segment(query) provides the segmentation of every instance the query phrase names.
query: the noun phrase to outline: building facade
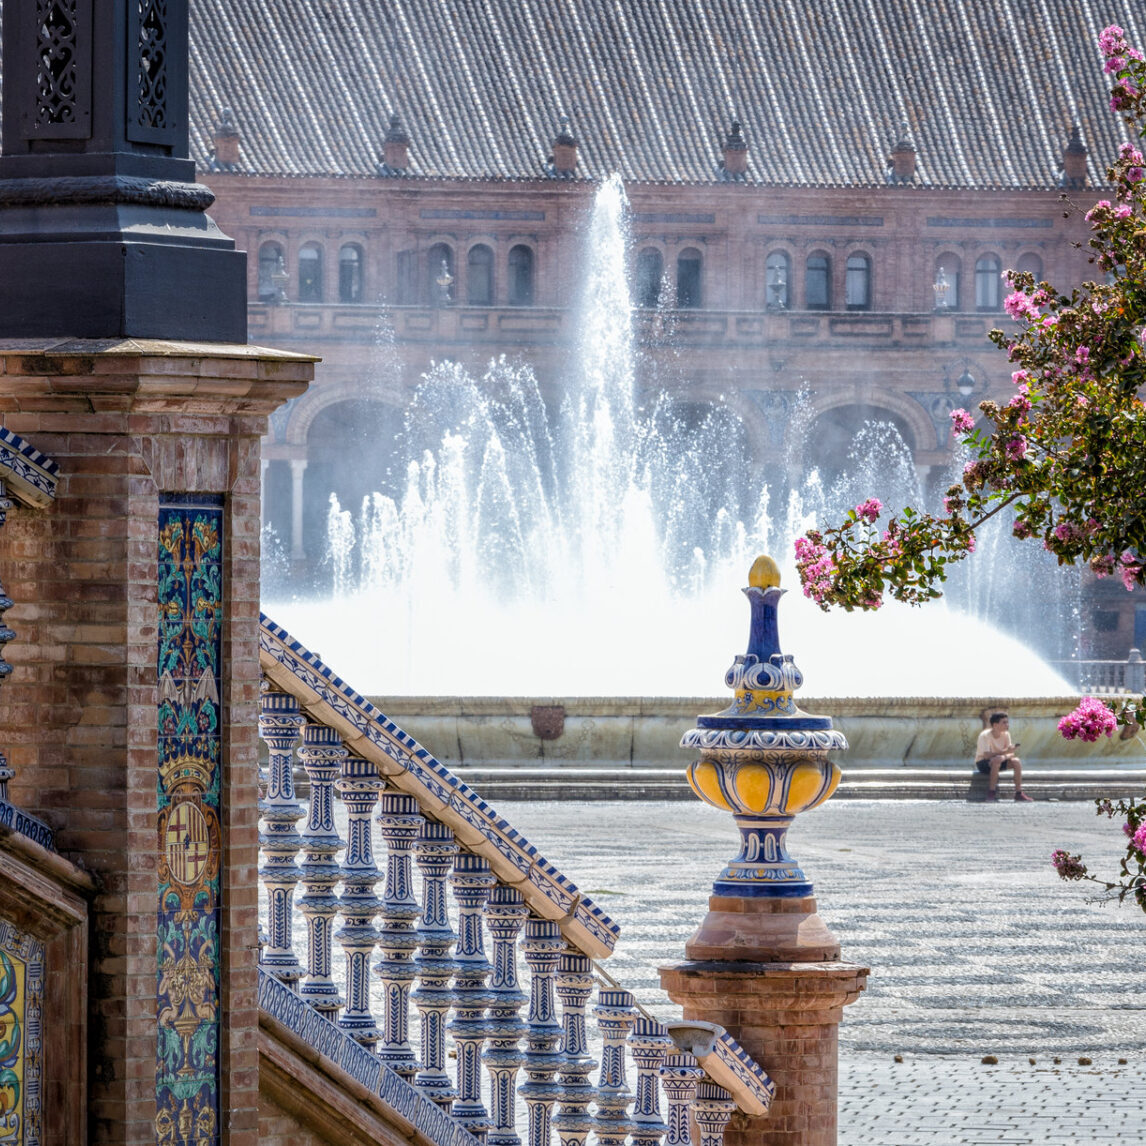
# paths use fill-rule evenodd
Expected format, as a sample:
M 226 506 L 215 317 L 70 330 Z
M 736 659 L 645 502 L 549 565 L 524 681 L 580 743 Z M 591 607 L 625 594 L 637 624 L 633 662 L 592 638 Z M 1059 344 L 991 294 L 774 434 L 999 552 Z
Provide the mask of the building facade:
M 1099 20 L 1077 0 L 1034 7 L 991 0 L 972 29 L 962 4 L 938 3 L 922 18 L 898 0 L 844 6 L 775 0 L 750 6 L 677 0 L 627 11 L 603 4 L 439 5 L 410 0 L 377 10 L 362 2 L 325 16 L 312 4 L 202 0 L 193 7 L 192 137 L 220 226 L 248 252 L 249 323 L 253 341 L 322 355 L 315 386 L 277 418 L 264 454 L 267 517 L 304 580 L 324 549 L 329 493 L 348 506 L 387 484 L 391 453 L 381 445 L 348 460 L 344 443 L 366 423 L 377 443 L 392 440 L 419 380 L 433 362 L 454 361 L 476 375 L 499 354 L 530 364 L 548 401 L 557 404 L 580 336 L 577 305 L 587 261 L 586 228 L 597 187 L 615 171 L 629 200 L 631 290 L 640 387 L 667 388 L 686 412 L 719 400 L 737 417 L 750 459 L 762 468 L 793 456 L 788 438 L 797 394 L 811 406 L 805 462 L 832 474 L 864 421 L 891 422 L 910 451 L 928 495 L 945 486 L 952 457 L 949 410 L 1008 393 L 1010 369 L 986 335 L 1006 323 L 1004 269 L 1028 270 L 1065 290 L 1088 277 L 1084 217 L 1125 130 L 1108 111 L 1096 33 L 1113 18 L 1134 34 L 1135 13 L 1123 3 Z M 1091 655 L 1123 655 L 1136 635 L 1132 602 L 1110 594 L 1088 639 Z

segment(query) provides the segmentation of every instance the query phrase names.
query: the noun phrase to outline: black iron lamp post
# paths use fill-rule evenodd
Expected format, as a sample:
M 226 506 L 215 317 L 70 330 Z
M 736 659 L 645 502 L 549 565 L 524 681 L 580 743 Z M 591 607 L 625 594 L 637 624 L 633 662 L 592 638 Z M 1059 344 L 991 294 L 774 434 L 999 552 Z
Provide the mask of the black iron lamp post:
M 195 180 L 195 168 L 188 156 L 188 0 L 22 0 L 4 5 L 3 152 L 0 162 L 0 337 L 138 337 L 246 342 L 246 258 L 205 214 L 214 195 Z

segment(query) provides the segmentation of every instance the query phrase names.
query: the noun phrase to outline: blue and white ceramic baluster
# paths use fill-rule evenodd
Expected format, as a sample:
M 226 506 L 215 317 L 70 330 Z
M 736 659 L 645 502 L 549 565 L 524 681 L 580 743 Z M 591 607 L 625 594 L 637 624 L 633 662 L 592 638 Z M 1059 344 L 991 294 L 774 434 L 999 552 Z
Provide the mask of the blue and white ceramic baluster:
M 636 1094 L 632 1119 L 631 1146 L 659 1146 L 668 1129 L 661 1117 L 659 1098 L 660 1094 L 658 1071 L 665 1057 L 674 1047 L 665 1027 L 654 1019 L 639 1015 L 627 1040 L 637 1072 Z
M 561 1146 L 585 1146 L 594 1122 L 587 1109 L 597 1093 L 589 1077 L 597 1063 L 587 1052 L 586 1007 L 594 985 L 591 960 L 580 953 L 562 955 L 559 961 L 556 983 L 556 992 L 562 1005 L 563 1050 L 560 1069 L 560 1107 L 552 1122 Z
M 550 1146 L 553 1109 L 562 1092 L 555 1076 L 562 1062 L 562 1029 L 558 1020 L 555 993 L 555 978 L 559 962 L 566 945 L 557 922 L 529 918 L 521 945 L 525 961 L 531 973 L 530 993 L 524 1061 L 525 1082 L 520 1088 L 520 1094 L 528 1105 L 528 1146 Z
M 421 950 L 415 961 L 419 984 L 410 996 L 420 1015 L 422 1065 L 415 1078 L 415 1084 L 436 1104 L 448 1111 L 458 1093 L 445 1069 L 445 1021 L 453 1000 L 450 983 L 458 964 L 449 955 L 456 938 L 447 915 L 446 880 L 458 849 L 452 830 L 443 824 L 425 820 L 416 843 L 416 862 L 423 876 L 423 911 L 417 930 Z
M 387 845 L 386 881 L 377 943 L 382 956 L 374 968 L 384 988 L 383 1038 L 375 1053 L 407 1081 L 412 1080 L 419 1065 L 409 1039 L 409 996 L 416 974 L 414 959 L 418 945 L 416 924 L 421 912 L 414 891 L 412 852 L 423 821 L 413 796 L 383 791 L 376 819 L 380 833 Z
M 693 1113 L 700 1136 L 699 1146 L 722 1146 L 725 1130 L 735 1108 L 731 1094 L 724 1088 L 706 1079 L 698 1084 L 693 1107 Z
M 373 1050 L 381 1035 L 370 1008 L 370 960 L 379 939 L 374 920 L 382 905 L 374 890 L 381 877 L 374 859 L 371 817 L 384 782 L 373 762 L 351 755 L 343 763 L 342 774 L 336 785 L 347 811 L 347 847 L 342 866 L 343 888 L 339 903 L 342 924 L 335 936 L 344 950 L 346 963 L 346 1003 L 338 1025 L 365 1048 Z
M 333 924 L 339 904 L 334 890 L 341 877 L 341 869 L 336 857 L 344 845 L 335 828 L 333 809 L 334 784 L 341 772 L 342 761 L 348 754 L 335 730 L 324 725 L 309 723 L 304 727 L 299 756 L 310 782 L 307 822 L 302 833 L 304 855 L 300 870 L 305 891 L 296 904 L 307 921 L 308 941 L 308 969 L 300 988 L 300 996 L 328 1018 L 335 1020 L 343 1001 L 331 976 Z
M 490 1146 L 520 1146 L 520 1139 L 515 1130 L 516 1107 L 514 1082 L 524 1057 L 518 1045 L 527 1025 L 518 1013 L 527 998 L 518 986 L 515 942 L 527 915 L 524 897 L 517 889 L 499 885 L 494 887 L 485 908 L 486 924 L 491 936 L 493 970 L 490 982 L 490 1003 L 485 1026 L 488 1041 L 481 1058 L 490 1075 L 491 1111 L 492 1124 L 487 1140 Z
M 458 905 L 458 941 L 455 956 L 458 969 L 453 992 L 455 1013 L 447 1028 L 454 1040 L 457 1053 L 457 1078 L 458 1096 L 453 1105 L 452 1116 L 483 1142 L 490 1127 L 489 1115 L 482 1102 L 480 1052 L 485 1039 L 485 1012 L 491 998 L 485 984 L 491 968 L 484 951 L 482 924 L 483 908 L 495 880 L 487 859 L 463 851 L 456 857 L 450 882 Z
M 267 790 L 258 807 L 261 819 L 259 841 L 264 859 L 258 873 L 267 893 L 268 909 L 267 942 L 261 953 L 261 966 L 293 989 L 297 989 L 303 971 L 293 947 L 293 893 L 302 875 L 295 861 L 302 842 L 295 825 L 305 812 L 294 796 L 293 750 L 305 719 L 295 698 L 288 694 L 272 690 L 262 694 L 259 731 L 268 748 L 269 760 Z
M 633 1124 L 627 1113 L 627 1107 L 634 1097 L 627 1086 L 625 1074 L 625 1055 L 626 1039 L 636 1014 L 634 999 L 629 991 L 601 989 L 598 994 L 598 1003 L 594 1010 L 603 1041 L 601 1069 L 599 1080 L 594 1127 L 598 1146 L 623 1146 Z
M 665 1094 L 668 1111 L 668 1131 L 664 1146 L 690 1146 L 691 1139 L 690 1124 L 690 1109 L 695 1098 L 698 1085 L 704 1074 L 692 1053 L 678 1052 L 665 1056 L 658 1072 Z

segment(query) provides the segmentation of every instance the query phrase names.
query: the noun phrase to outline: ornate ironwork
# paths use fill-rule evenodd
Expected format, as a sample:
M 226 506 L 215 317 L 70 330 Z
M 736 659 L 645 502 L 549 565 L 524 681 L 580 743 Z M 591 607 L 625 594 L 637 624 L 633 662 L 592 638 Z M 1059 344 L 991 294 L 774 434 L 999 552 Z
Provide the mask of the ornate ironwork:
M 170 127 L 167 102 L 168 80 L 168 0 L 135 0 L 135 24 L 134 47 L 136 105 L 130 118 L 134 127 L 164 132 Z
M 36 117 L 37 125 L 75 125 L 78 120 L 81 76 L 80 72 L 81 0 L 36 0 L 36 76 L 37 98 Z

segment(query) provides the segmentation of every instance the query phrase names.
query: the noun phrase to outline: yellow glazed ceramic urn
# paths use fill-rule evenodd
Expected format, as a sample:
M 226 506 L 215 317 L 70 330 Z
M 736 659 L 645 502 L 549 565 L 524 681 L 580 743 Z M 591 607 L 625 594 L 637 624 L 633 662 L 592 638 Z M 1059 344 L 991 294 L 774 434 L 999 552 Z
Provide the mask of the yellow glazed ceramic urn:
M 839 785 L 840 769 L 827 753 L 847 748 L 847 742 L 828 717 L 811 715 L 799 709 L 792 697 L 804 680 L 792 657 L 780 651 L 776 608 L 783 593 L 778 569 L 771 557 L 761 556 L 753 563 L 745 593 L 750 601 L 751 619 L 747 652 L 736 657 L 724 680 L 735 694 L 732 704 L 720 713 L 698 717 L 697 726 L 686 733 L 680 745 L 699 754 L 688 770 L 688 780 L 696 796 L 712 806 L 732 812 L 741 834 L 741 852 L 724 870 L 712 888 L 717 895 L 757 897 L 790 897 L 811 895 L 812 885 L 786 850 L 785 835 L 795 815 L 824 803 Z

